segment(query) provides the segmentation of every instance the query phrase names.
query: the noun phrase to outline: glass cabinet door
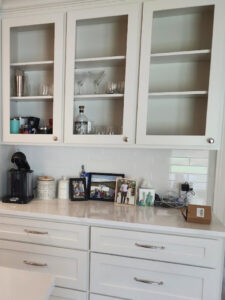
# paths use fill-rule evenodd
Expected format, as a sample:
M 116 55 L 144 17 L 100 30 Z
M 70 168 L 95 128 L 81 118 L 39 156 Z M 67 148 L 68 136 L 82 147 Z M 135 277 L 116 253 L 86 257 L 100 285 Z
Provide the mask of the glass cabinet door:
M 100 143 L 104 144 L 125 143 L 134 143 L 135 137 L 135 128 L 137 88 L 138 50 L 138 32 L 140 29 L 140 14 L 139 5 L 130 5 L 95 9 L 69 13 L 68 17 L 66 87 L 65 131 L 65 138 L 66 142 L 83 143 Z
M 217 36 L 218 32 L 215 10 L 216 8 L 212 1 L 191 1 L 181 1 L 179 5 L 171 1 L 168 5 L 157 0 L 158 4 L 145 3 L 144 8 L 140 75 L 138 121 L 138 134 L 137 141 L 142 144 L 165 145 L 186 145 L 205 146 L 218 143 L 218 137 L 217 129 L 214 125 L 215 121 L 215 113 L 220 114 L 221 97 L 216 90 L 215 82 L 221 73 L 221 69 L 217 61 L 223 47 Z
M 30 16 L 21 18 L 12 18 L 3 20 L 3 114 L 4 121 L 3 128 L 3 136 L 4 142 L 28 142 L 35 143 L 56 142 L 61 140 L 61 131 L 62 121 L 61 117 L 62 104 L 63 64 L 63 14 L 55 14 L 48 16 Z

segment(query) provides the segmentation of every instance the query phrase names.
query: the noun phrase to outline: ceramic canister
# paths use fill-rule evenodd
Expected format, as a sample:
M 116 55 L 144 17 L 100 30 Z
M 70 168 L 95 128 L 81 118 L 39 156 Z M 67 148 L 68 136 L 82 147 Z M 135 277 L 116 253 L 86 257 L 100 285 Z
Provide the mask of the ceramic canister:
M 45 176 L 41 176 L 43 177 L 38 177 L 37 184 L 37 198 L 40 199 L 47 200 L 54 199 L 56 195 L 56 187 L 55 180 L 53 177 Z
M 61 199 L 69 199 L 69 179 L 67 177 L 63 176 L 58 182 L 58 198 Z

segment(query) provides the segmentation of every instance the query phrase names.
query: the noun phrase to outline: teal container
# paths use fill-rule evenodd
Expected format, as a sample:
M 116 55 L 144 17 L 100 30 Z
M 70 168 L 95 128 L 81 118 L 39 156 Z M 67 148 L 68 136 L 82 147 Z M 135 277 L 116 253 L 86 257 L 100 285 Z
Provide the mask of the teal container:
M 20 123 L 19 119 L 13 118 L 15 119 L 11 119 L 10 122 L 10 133 L 13 134 L 17 134 L 19 133 Z

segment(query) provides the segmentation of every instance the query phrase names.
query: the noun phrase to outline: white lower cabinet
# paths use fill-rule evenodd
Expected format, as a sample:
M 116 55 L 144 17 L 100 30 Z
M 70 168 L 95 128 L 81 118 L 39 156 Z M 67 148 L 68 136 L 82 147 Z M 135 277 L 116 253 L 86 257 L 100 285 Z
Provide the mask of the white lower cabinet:
M 69 289 L 59 288 L 60 287 L 55 287 L 49 299 L 50 300 L 87 300 L 88 298 L 88 297 L 87 293 L 73 290 Z
M 55 284 L 57 286 L 74 289 L 83 290 L 88 290 L 88 253 L 83 251 L 44 246 L 30 244 L 24 243 L 0 240 L 0 265 L 6 267 L 26 270 L 53 274 L 56 277 Z
M 91 277 L 90 292 L 134 300 L 179 300 L 183 299 L 194 300 L 212 300 L 220 299 L 219 294 L 220 288 L 219 275 L 216 270 L 176 264 L 148 260 L 138 259 L 109 255 L 93 253 L 91 256 Z

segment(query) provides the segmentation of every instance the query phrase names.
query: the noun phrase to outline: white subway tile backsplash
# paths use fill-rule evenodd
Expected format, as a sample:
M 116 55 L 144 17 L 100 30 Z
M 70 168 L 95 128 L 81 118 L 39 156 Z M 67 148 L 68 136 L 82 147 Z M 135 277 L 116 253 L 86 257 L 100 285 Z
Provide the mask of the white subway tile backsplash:
M 119 173 L 123 173 L 128 177 L 136 178 L 139 180 L 144 179 L 150 183 L 155 188 L 157 193 L 161 195 L 168 194 L 168 191 L 174 190 L 178 195 L 180 187 L 180 184 L 186 181 L 191 182 L 196 186 L 196 191 L 195 202 L 206 200 L 207 191 L 208 165 L 208 151 L 192 150 L 177 150 L 143 149 L 97 148 L 49 147 L 24 146 L 18 146 L 18 150 L 24 152 L 34 172 L 35 177 L 42 175 L 54 176 L 57 180 L 62 176 L 78 176 L 83 163 L 87 171 L 98 172 Z
M 181 157 L 186 158 L 184 157 L 188 158 L 186 157 L 195 158 L 208 158 L 209 156 L 209 151 L 201 150 L 172 150 L 171 157 Z
M 179 173 L 196 174 L 207 174 L 207 169 L 208 171 L 207 167 L 190 166 L 184 166 L 176 165 L 172 165 L 171 168 L 171 173 Z
M 190 165 L 193 166 L 199 166 L 208 167 L 208 159 L 206 158 L 190 158 Z
M 208 176 L 206 175 L 193 174 L 189 174 L 189 181 L 191 182 L 204 183 L 208 181 Z
M 175 157 L 171 157 L 170 161 L 171 165 L 189 165 L 190 163 L 190 159 L 188 158 L 182 157 L 184 158 Z

